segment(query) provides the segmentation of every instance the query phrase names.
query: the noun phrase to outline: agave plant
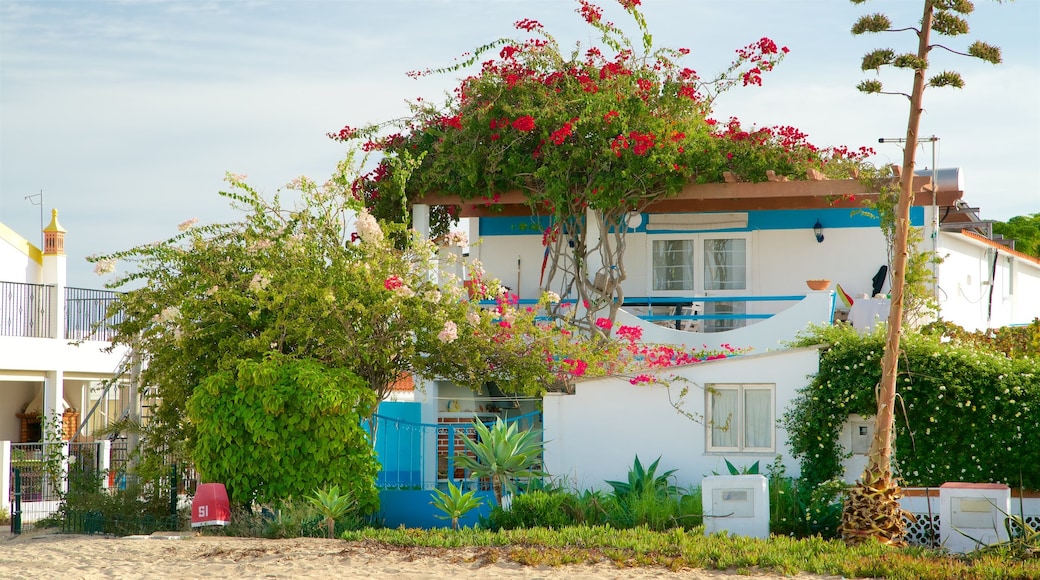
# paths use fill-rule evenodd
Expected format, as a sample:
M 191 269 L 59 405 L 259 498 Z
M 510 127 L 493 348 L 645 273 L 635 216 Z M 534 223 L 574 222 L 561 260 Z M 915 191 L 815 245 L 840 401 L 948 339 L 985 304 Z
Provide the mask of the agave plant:
M 490 429 L 479 420 L 475 420 L 472 424 L 477 436 L 475 440 L 467 437 L 462 439 L 468 453 L 454 458 L 456 464 L 471 471 L 473 476 L 490 479 L 497 504 L 502 505 L 503 493 L 516 494 L 516 478 L 543 477 L 545 473 L 536 468 L 541 462 L 544 443 L 541 439 L 541 431 L 533 429 L 519 430 L 515 422 L 506 424 L 499 417 Z
M 669 470 L 657 476 L 656 472 L 661 457 L 659 456 L 648 468 L 644 469 L 637 455 L 628 473 L 628 482 L 612 481 L 606 481 L 614 490 L 616 496 L 620 499 L 631 497 L 639 497 L 650 491 L 660 495 L 671 495 L 677 492 L 676 488 L 668 483 L 669 478 L 674 474 L 676 470 Z
M 334 485 L 326 491 L 324 490 L 316 490 L 313 496 L 309 496 L 306 498 L 323 517 L 324 515 L 328 533 L 328 538 L 333 540 L 334 534 L 335 520 L 341 517 L 349 511 L 353 503 L 353 499 L 350 493 L 341 494 L 338 486 Z
M 458 530 L 458 522 L 460 518 L 470 511 L 480 506 L 483 501 L 475 496 L 476 490 L 464 493 L 449 480 L 447 493 L 438 489 L 434 489 L 434 495 L 431 504 L 446 515 L 434 516 L 440 519 L 450 519 L 453 530 Z

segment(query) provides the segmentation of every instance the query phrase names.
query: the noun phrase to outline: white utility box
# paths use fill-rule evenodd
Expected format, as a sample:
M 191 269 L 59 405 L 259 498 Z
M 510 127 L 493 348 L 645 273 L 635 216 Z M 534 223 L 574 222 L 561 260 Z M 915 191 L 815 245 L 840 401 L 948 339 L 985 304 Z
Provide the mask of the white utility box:
M 767 479 L 761 475 L 738 475 L 734 476 L 707 476 L 702 481 L 702 502 L 706 535 L 724 531 L 732 535 L 765 538 L 769 538 L 769 501 Z
M 1010 512 L 1010 488 L 1004 484 L 949 482 L 940 486 L 940 541 L 942 546 L 954 553 L 967 553 L 983 546 L 1008 540 L 1008 536 L 1005 520 Z

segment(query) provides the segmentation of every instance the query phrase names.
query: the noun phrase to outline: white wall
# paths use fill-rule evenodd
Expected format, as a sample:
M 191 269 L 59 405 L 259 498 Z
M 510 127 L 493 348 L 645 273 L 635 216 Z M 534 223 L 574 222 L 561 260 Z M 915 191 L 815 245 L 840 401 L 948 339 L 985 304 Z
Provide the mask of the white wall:
M 1025 324 L 1040 315 L 1040 264 L 1016 254 L 959 233 L 942 232 L 939 242 L 939 254 L 943 258 L 939 278 L 939 299 L 943 318 L 971 330 L 994 328 L 1012 324 Z M 995 276 L 993 270 L 994 254 L 997 258 Z
M 22 237 L 0 223 L 0 281 L 27 283 L 39 283 L 41 269 L 41 265 L 30 258 L 27 254 L 22 251 L 27 243 Z
M 726 473 L 724 458 L 739 466 L 748 466 L 758 460 L 763 469 L 774 460 L 775 453 L 706 453 L 706 427 L 679 413 L 668 400 L 678 401 L 681 388 L 691 386 L 682 408 L 702 417 L 706 406 L 703 385 L 717 383 L 772 383 L 776 385 L 775 416 L 780 419 L 798 390 L 808 384 L 810 375 L 818 371 L 819 355 L 817 349 L 797 349 L 779 352 L 739 357 L 668 369 L 690 382 L 672 381 L 670 385 L 633 385 L 625 377 L 613 377 L 579 382 L 573 395 L 549 394 L 544 397 L 543 418 L 546 439 L 545 466 L 549 474 L 566 485 L 578 489 L 606 489 L 605 480 L 624 480 L 637 454 L 645 467 L 660 456 L 659 472 L 676 469 L 676 485 L 692 486 L 713 472 Z M 777 453 L 781 454 L 789 476 L 800 474 L 799 464 L 791 456 L 787 443 L 787 432 L 778 426 L 775 435 Z
M 859 227 L 826 230 L 824 243 L 817 243 L 810 229 L 750 231 L 750 248 L 749 295 L 786 295 L 805 294 L 808 290 L 804 280 L 826 278 L 841 286 L 853 296 L 870 292 L 872 278 L 881 266 L 888 263 L 884 239 L 879 229 Z M 520 261 L 520 298 L 539 298 L 539 277 L 544 250 L 540 235 L 501 235 L 483 237 L 472 255 L 478 255 L 487 272 L 515 290 L 517 286 L 517 259 Z M 627 296 L 646 296 L 651 294 L 648 241 L 655 235 L 643 233 L 631 233 L 626 237 L 627 249 L 624 260 L 628 279 L 622 285 Z M 774 313 L 790 306 L 789 302 L 748 303 L 748 313 Z M 887 281 L 882 292 L 888 292 Z

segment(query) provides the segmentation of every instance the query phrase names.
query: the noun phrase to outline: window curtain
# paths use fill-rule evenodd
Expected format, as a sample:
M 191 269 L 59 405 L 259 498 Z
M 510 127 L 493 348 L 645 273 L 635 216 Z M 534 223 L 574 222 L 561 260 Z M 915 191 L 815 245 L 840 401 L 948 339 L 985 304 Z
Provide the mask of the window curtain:
M 744 389 L 744 448 L 772 448 L 771 438 L 773 425 L 772 416 L 771 391 L 763 389 Z
M 711 446 L 735 448 L 739 447 L 738 438 L 740 431 L 738 414 L 738 390 L 734 388 L 715 389 L 711 394 Z

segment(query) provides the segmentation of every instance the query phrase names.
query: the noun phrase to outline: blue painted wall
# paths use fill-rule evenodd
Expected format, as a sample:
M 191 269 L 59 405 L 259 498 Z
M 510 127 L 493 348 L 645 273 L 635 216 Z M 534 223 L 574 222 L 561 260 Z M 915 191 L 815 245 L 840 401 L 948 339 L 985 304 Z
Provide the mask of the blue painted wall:
M 744 228 L 721 230 L 710 229 L 668 230 L 653 230 L 654 234 L 702 231 L 749 231 L 764 230 L 809 229 L 819 220 L 824 229 L 851 228 L 875 228 L 879 226 L 878 220 L 870 215 L 865 215 L 858 210 L 852 210 L 845 208 L 826 208 L 822 209 L 788 210 L 769 210 L 742 212 L 705 212 L 709 213 L 748 213 L 748 227 Z M 541 235 L 550 223 L 549 217 L 515 217 L 481 218 L 479 222 L 479 235 L 483 237 L 488 236 L 514 235 Z M 912 226 L 919 227 L 924 226 L 924 207 L 912 207 L 910 216 Z M 646 233 L 646 215 L 640 226 L 630 231 Z
M 421 528 L 426 529 L 451 527 L 451 520 L 442 520 L 435 516 L 444 515 L 431 504 L 433 490 L 416 490 L 382 489 L 380 493 L 380 510 L 377 516 L 385 527 L 394 528 L 403 525 L 410 528 Z M 474 527 L 482 517 L 487 518 L 495 501 L 492 491 L 478 491 L 475 495 L 483 500 L 481 506 L 467 513 L 465 517 L 460 518 L 460 526 Z
M 385 422 L 379 425 L 375 450 L 382 468 L 377 477 L 377 487 L 394 486 L 421 486 L 423 482 L 421 470 L 423 456 L 422 451 L 421 431 L 390 428 L 384 428 Z M 378 408 L 378 414 L 384 417 L 415 423 L 421 423 L 421 404 L 417 402 L 395 402 L 383 401 Z

